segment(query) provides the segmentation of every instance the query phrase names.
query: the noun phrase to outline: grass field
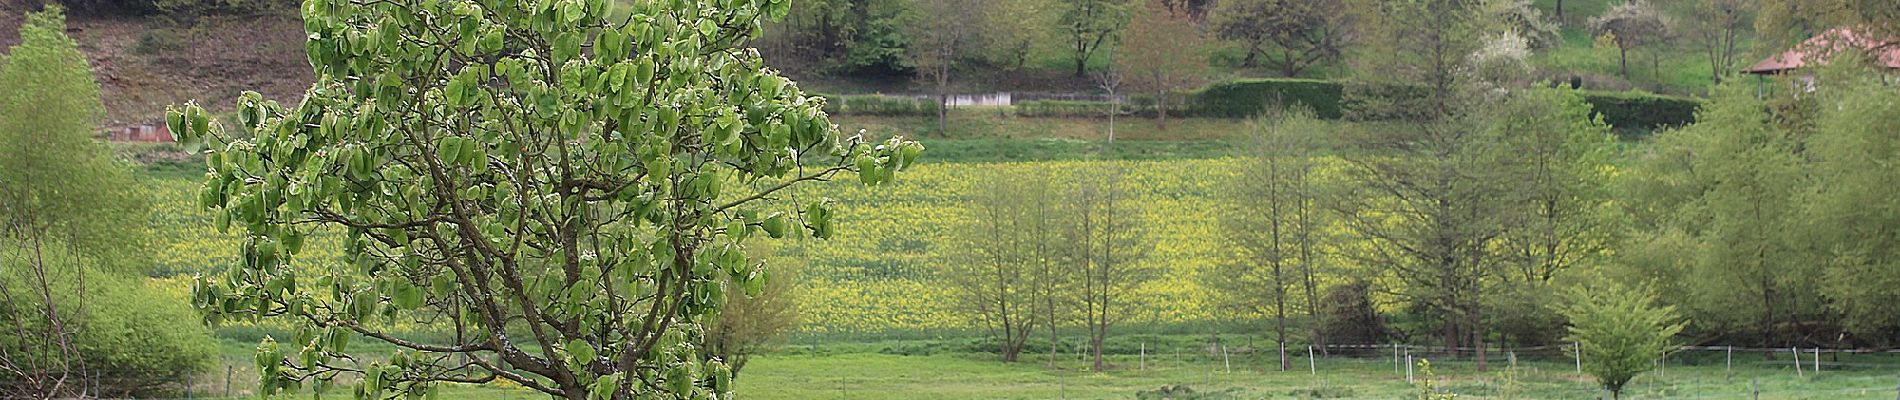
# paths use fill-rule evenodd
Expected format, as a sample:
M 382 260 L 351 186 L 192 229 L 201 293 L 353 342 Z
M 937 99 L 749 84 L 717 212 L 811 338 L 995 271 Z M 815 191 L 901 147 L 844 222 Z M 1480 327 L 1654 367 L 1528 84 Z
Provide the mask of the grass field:
M 1065 353 L 1055 369 L 1047 364 L 1047 354 L 1025 353 L 1023 361 L 1012 364 L 1000 363 L 993 354 L 963 352 L 898 355 L 894 348 L 918 345 L 916 341 L 789 346 L 754 359 L 740 374 L 737 399 L 1136 399 L 1140 393 L 1177 385 L 1187 387 L 1202 397 L 1178 395 L 1172 399 L 1416 399 L 1421 390 L 1416 383 L 1407 384 L 1405 372 L 1384 352 L 1357 357 L 1321 356 L 1309 363 L 1303 351 L 1292 358 L 1293 369 L 1279 372 L 1269 353 L 1234 353 L 1225 360 L 1200 348 L 1175 352 L 1153 347 L 1146 357 L 1127 353 L 1111 357 L 1115 368 L 1103 373 L 1090 372 L 1079 354 Z M 1737 354 L 1736 367 L 1729 371 L 1719 353 L 1676 356 L 1664 370 L 1637 377 L 1623 396 L 1627 399 L 1750 399 L 1758 387 L 1761 399 L 1785 400 L 1806 399 L 1895 399 L 1900 367 L 1893 356 L 1865 356 L 1825 362 L 1824 372 L 1796 375 L 1786 357 L 1766 361 L 1760 354 Z M 1577 373 L 1570 359 L 1552 355 L 1536 359 L 1527 356 L 1513 367 L 1502 354 L 1493 354 L 1491 371 L 1478 373 L 1470 360 L 1434 359 L 1431 364 L 1435 386 L 1465 399 L 1593 399 L 1603 394 L 1589 377 Z M 492 384 L 444 386 L 440 399 L 546 399 L 543 395 L 518 388 Z M 250 357 L 242 345 L 226 341 L 227 359 L 241 363 Z M 223 395 L 221 382 L 198 385 L 199 393 Z M 234 395 L 244 395 L 250 384 L 238 381 Z M 1415 367 L 1413 379 L 1421 382 L 1428 377 Z M 311 398 L 306 392 L 281 398 Z

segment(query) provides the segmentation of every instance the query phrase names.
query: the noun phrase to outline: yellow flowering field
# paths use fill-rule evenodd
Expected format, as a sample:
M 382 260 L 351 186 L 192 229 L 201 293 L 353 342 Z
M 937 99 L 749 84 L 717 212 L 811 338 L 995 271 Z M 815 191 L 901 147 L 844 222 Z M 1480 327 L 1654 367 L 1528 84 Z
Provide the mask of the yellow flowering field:
M 787 198 L 800 204 L 823 197 L 835 200 L 838 231 L 830 240 L 796 239 L 775 246 L 779 257 L 794 257 L 805 266 L 802 334 L 959 330 L 973 328 L 973 321 L 955 309 L 947 288 L 938 285 L 933 271 L 957 259 L 956 231 L 970 212 L 959 205 L 982 184 L 980 177 L 990 173 L 1046 173 L 1058 182 L 1108 169 L 1110 161 L 1061 161 L 1021 163 L 926 163 L 899 175 L 895 183 L 867 189 L 849 176 L 804 188 Z M 1129 323 L 1209 321 L 1223 313 L 1210 305 L 1196 275 L 1221 259 L 1216 186 L 1231 178 L 1236 159 L 1205 160 L 1114 161 L 1126 170 L 1126 184 L 1140 208 L 1155 246 L 1144 261 L 1167 272 L 1147 285 L 1128 304 L 1141 311 Z M 162 272 L 185 275 L 227 266 L 236 255 L 236 236 L 217 232 L 208 213 L 195 205 L 198 180 L 189 178 L 157 178 L 154 216 L 161 238 L 154 257 Z M 300 262 L 335 260 L 342 254 L 336 235 L 314 235 Z

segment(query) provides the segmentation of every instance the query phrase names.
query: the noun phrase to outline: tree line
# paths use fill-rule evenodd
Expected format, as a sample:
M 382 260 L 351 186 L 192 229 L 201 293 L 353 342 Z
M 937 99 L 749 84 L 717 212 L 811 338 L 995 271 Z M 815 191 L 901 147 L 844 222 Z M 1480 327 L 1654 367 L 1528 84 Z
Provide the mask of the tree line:
M 1239 161 L 1224 187 L 1220 238 L 1232 257 L 1200 278 L 1207 293 L 1238 317 L 1264 322 L 1275 343 L 1435 343 L 1472 353 L 1482 370 L 1486 348 L 1539 346 L 1579 341 L 1597 353 L 1590 335 L 1662 335 L 1623 343 L 1719 343 L 1767 346 L 1887 347 L 1900 343 L 1900 299 L 1889 289 L 1900 277 L 1889 239 L 1899 227 L 1888 196 L 1896 145 L 1885 124 L 1900 116 L 1891 79 L 1849 57 L 1818 73 L 1819 89 L 1761 93 L 1755 85 L 1722 84 L 1694 125 L 1665 131 L 1646 143 L 1620 144 L 1575 91 L 1533 81 L 1524 58 L 1532 44 L 1485 2 L 1468 0 L 1385 3 L 1378 12 L 1359 15 L 1366 46 L 1379 46 L 1350 61 L 1364 78 L 1422 84 L 1406 97 L 1347 93 L 1359 122 L 1327 123 L 1298 108 L 1269 112 L 1240 135 Z M 1138 307 L 1106 308 L 1120 316 L 1098 317 L 1088 278 L 1106 254 L 1142 255 L 1149 244 L 1136 238 L 1088 240 L 1076 235 L 1107 218 L 1081 212 L 1096 178 L 998 176 L 969 201 L 968 264 L 946 268 L 967 314 L 990 330 L 1006 360 L 1015 360 L 1030 331 L 1057 335 L 1058 326 L 1085 327 L 1099 352 L 1099 324 L 1139 312 Z M 1154 277 L 1161 259 L 1123 258 L 1123 281 Z M 1816 21 L 1872 21 L 1878 14 L 1842 13 L 1811 17 Z M 1127 212 L 1125 232 L 1140 235 L 1141 211 L 1106 208 L 1103 212 Z M 1644 326 L 1646 330 L 1605 333 L 1601 326 Z M 1140 303 L 1111 293 L 1105 304 Z

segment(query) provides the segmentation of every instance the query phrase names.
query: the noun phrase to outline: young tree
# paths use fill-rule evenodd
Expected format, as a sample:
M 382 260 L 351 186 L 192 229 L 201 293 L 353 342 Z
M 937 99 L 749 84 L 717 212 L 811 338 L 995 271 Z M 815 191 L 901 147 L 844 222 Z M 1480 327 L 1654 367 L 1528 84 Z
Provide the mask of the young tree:
M 1205 58 L 1206 40 L 1185 9 L 1174 11 L 1155 0 L 1143 0 L 1136 11 L 1113 60 L 1133 79 L 1136 87 L 1153 95 L 1155 99 L 1158 125 L 1165 130 L 1168 106 L 1172 93 L 1195 88 L 1213 74 Z
M 1051 289 L 1060 286 L 1059 277 L 1050 274 L 1059 259 L 1055 253 L 1059 246 L 1052 201 L 1048 195 L 1049 179 L 1041 176 L 1024 176 L 1015 171 L 999 172 L 984 176 L 980 190 L 965 202 L 969 207 L 970 223 L 962 232 L 963 249 L 967 252 L 962 261 L 946 267 L 945 281 L 957 290 L 959 304 L 970 312 L 999 344 L 999 352 L 1005 362 L 1016 362 L 1029 335 L 1040 324 L 1054 324 L 1053 316 L 1043 309 L 1051 303 L 1044 296 L 1055 295 Z
M 709 325 L 705 337 L 706 355 L 729 363 L 735 381 L 751 356 L 763 350 L 776 339 L 794 328 L 800 322 L 800 305 L 804 300 L 801 282 L 802 265 L 786 260 L 792 257 L 773 257 L 769 247 L 762 244 L 747 247 L 753 258 L 762 260 L 761 273 L 770 277 L 757 296 L 729 296 L 720 316 Z M 727 277 L 725 285 L 729 287 L 742 287 L 745 282 Z
M 1594 35 L 1605 37 L 1617 47 L 1621 74 L 1627 80 L 1630 76 L 1628 65 L 1628 54 L 1630 50 L 1658 44 L 1666 40 L 1670 32 L 1670 23 L 1662 13 L 1648 3 L 1637 0 L 1629 0 L 1610 9 L 1603 15 L 1590 20 L 1590 30 Z
M 1591 106 L 1569 89 L 1532 89 L 1493 103 L 1486 110 L 1497 123 L 1491 127 L 1505 148 L 1505 179 L 1514 183 L 1512 191 L 1496 194 L 1517 204 L 1507 211 L 1506 229 L 1497 249 L 1504 272 L 1497 275 L 1492 322 L 1519 340 L 1518 345 L 1541 345 L 1555 339 L 1561 323 L 1555 316 L 1552 281 L 1567 272 L 1608 256 L 1617 230 L 1604 211 L 1612 199 L 1608 191 L 1615 139 L 1608 126 L 1593 117 Z
M 1221 39 L 1244 43 L 1248 51 L 1242 67 L 1255 67 L 1263 56 L 1284 77 L 1293 77 L 1314 64 L 1338 59 L 1353 36 L 1353 22 L 1344 0 L 1229 0 L 1218 3 L 1211 17 L 1212 28 Z
M 982 35 L 987 24 L 985 4 L 978 0 L 918 0 L 912 7 L 913 19 L 908 25 L 912 42 L 907 50 L 920 78 L 927 80 L 932 85 L 937 98 L 938 133 L 943 136 L 947 131 L 948 94 L 953 79 L 952 75 L 962 60 L 979 56 L 986 40 Z
M 303 3 L 310 60 L 319 79 L 299 106 L 281 107 L 249 92 L 237 102 L 238 128 L 226 130 L 195 105 L 168 114 L 168 122 L 185 141 L 203 140 L 212 149 L 201 201 L 215 213 L 218 226 L 243 236 L 239 263 L 222 274 L 200 277 L 192 297 L 208 320 L 277 317 L 308 334 L 260 342 L 257 357 L 263 395 L 304 382 L 355 376 L 365 398 L 422 394 L 445 382 L 507 381 L 561 399 L 730 397 L 730 366 L 705 356 L 704 331 L 731 296 L 758 295 L 767 286 L 767 275 L 744 252 L 748 238 L 796 235 L 800 225 L 816 238 L 829 238 L 835 230 L 828 200 L 792 205 L 783 189 L 851 174 L 868 186 L 878 186 L 912 163 L 923 147 L 894 137 L 880 145 L 840 136 L 816 100 L 763 64 L 755 51 L 740 47 L 765 19 L 789 13 L 786 0 L 637 3 L 622 16 L 609 19 L 605 1 L 311 1 Z M 318 230 L 341 233 L 347 263 L 307 265 L 300 256 L 307 236 Z M 403 338 L 386 332 L 387 322 L 423 319 L 447 326 L 453 332 L 437 338 Z M 398 349 L 386 357 L 352 357 L 348 337 L 364 336 Z
M 1408 119 L 1375 130 L 1354 132 L 1350 139 L 1355 149 L 1345 157 L 1348 186 L 1332 205 L 1341 222 L 1352 234 L 1367 241 L 1365 250 L 1344 253 L 1363 264 L 1385 266 L 1381 276 L 1397 281 L 1387 285 L 1433 320 L 1447 347 L 1477 347 L 1479 369 L 1485 368 L 1482 304 L 1484 285 L 1497 271 L 1496 242 L 1504 235 L 1507 213 L 1516 203 L 1498 194 L 1511 192 L 1500 130 L 1489 128 L 1497 123 L 1481 112 L 1484 104 L 1513 92 L 1483 89 L 1466 71 L 1491 25 L 1480 2 L 1468 0 L 1437 0 L 1381 3 L 1379 9 L 1363 11 L 1372 48 L 1356 61 L 1365 80 L 1393 85 L 1420 85 L 1419 92 L 1405 104 L 1380 104 L 1372 113 L 1409 115 Z
M 1080 78 L 1087 77 L 1087 64 L 1104 45 L 1112 45 L 1126 26 L 1129 18 L 1129 0 L 1060 0 L 1061 13 L 1058 22 L 1062 27 L 1063 39 L 1069 49 L 1074 66 L 1074 76 Z
M 1676 27 L 1685 33 L 1695 47 L 1708 57 L 1713 83 L 1720 84 L 1724 78 L 1736 70 L 1739 56 L 1747 50 L 1740 45 L 1749 35 L 1757 0 L 1694 0 L 1675 3 L 1672 8 L 1676 16 L 1674 20 L 1683 22 Z
M 1647 286 L 1628 287 L 1618 284 L 1611 283 L 1593 288 L 1580 288 L 1572 293 L 1569 305 L 1562 310 L 1570 322 L 1567 339 L 1580 344 L 1584 370 L 1596 378 L 1601 386 L 1618 398 L 1628 382 L 1636 376 L 1655 368 L 1657 359 L 1677 348 L 1672 342 L 1674 336 L 1683 330 L 1685 324 L 1677 317 L 1673 306 L 1659 306 L 1654 289 Z
M 12 383 L 1 389 L 26 398 L 51 398 L 88 395 L 88 386 L 96 386 L 76 336 L 87 328 L 87 270 L 118 274 L 139 266 L 143 248 L 139 229 L 124 224 L 147 219 L 129 171 L 112 160 L 110 150 L 92 140 L 104 111 L 90 67 L 72 39 L 66 36 L 64 11 L 55 4 L 40 12 L 29 13 L 19 30 L 21 42 L 0 59 L 0 242 L 6 266 L 0 269 L 0 318 L 6 318 L 9 332 L 0 333 L 0 369 Z
M 1077 177 L 1077 184 L 1066 199 L 1064 215 L 1068 220 L 1062 233 L 1063 240 L 1069 244 L 1065 258 L 1074 264 L 1080 276 L 1075 288 L 1079 290 L 1081 318 L 1089 333 L 1089 343 L 1095 372 L 1108 368 L 1103 356 L 1103 348 L 1112 328 L 1127 318 L 1134 306 L 1128 303 L 1130 294 L 1154 276 L 1153 270 L 1144 259 L 1151 244 L 1143 226 L 1143 212 L 1124 185 L 1125 173 L 1117 166 L 1101 173 Z
M 1225 196 L 1228 204 L 1222 224 L 1236 257 L 1202 278 L 1228 301 L 1252 313 L 1272 315 L 1275 341 L 1279 349 L 1281 370 L 1289 369 L 1290 362 L 1285 353 L 1288 313 L 1297 308 L 1312 320 L 1318 311 L 1317 274 L 1319 232 L 1326 226 L 1319 212 L 1320 187 L 1315 176 L 1316 137 L 1329 130 L 1308 111 L 1301 110 L 1281 113 L 1256 122 L 1257 126 L 1243 150 L 1242 163 Z

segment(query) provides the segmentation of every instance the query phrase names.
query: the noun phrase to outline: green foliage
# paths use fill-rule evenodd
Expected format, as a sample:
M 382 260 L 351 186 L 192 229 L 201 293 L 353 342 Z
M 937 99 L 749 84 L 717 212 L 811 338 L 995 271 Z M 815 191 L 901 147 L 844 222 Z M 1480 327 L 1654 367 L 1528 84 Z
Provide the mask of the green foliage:
M 79 265 L 85 260 L 61 249 L 45 254 L 51 263 L 48 279 L 51 298 L 66 324 L 77 327 L 71 339 L 79 352 L 75 365 L 84 365 L 88 377 L 74 377 L 80 382 L 95 382 L 102 395 L 116 397 L 149 397 L 177 394 L 189 375 L 206 371 L 214 364 L 216 354 L 209 331 L 201 324 L 189 322 L 196 319 L 182 298 L 168 294 L 160 288 L 161 283 Z M 0 331 L 0 347 L 14 350 L 54 345 L 20 333 L 47 330 L 48 319 L 39 316 L 45 306 L 37 294 L 29 295 L 16 289 L 33 286 L 36 278 L 23 260 L 30 259 L 18 250 L 9 250 L 0 255 L 0 287 L 15 288 L 10 297 L 0 302 L 0 314 L 33 313 L 33 317 L 19 319 L 23 324 Z M 13 393 L 20 383 L 18 375 L 0 373 L 0 392 Z M 12 357 L 49 356 L 43 351 L 10 351 Z M 17 366 L 48 365 L 46 360 L 31 361 L 11 359 Z
M 1200 90 L 1192 95 L 1188 112 L 1196 116 L 1224 118 L 1247 118 L 1259 115 L 1274 106 L 1311 108 L 1317 117 L 1324 119 L 1338 119 L 1342 117 L 1341 104 L 1343 84 L 1329 81 L 1298 79 L 1244 79 L 1216 83 Z
M 1831 309 L 1841 316 L 1845 330 L 1862 341 L 1883 346 L 1892 345 L 1900 330 L 1900 292 L 1884 289 L 1900 285 L 1900 249 L 1893 241 L 1900 237 L 1900 201 L 1892 195 L 1894 182 L 1900 182 L 1900 173 L 1891 164 L 1900 157 L 1900 138 L 1893 137 L 1893 121 L 1900 121 L 1900 98 L 1877 72 L 1829 75 L 1830 89 L 1821 93 L 1811 150 L 1815 162 L 1811 170 L 1815 183 L 1800 203 L 1806 204 L 1808 232 L 1822 247 L 1819 252 L 1826 259 L 1821 286 Z
M 764 351 L 775 341 L 795 328 L 800 319 L 799 304 L 805 301 L 804 290 L 800 289 L 802 266 L 790 262 L 790 257 L 769 257 L 770 252 L 761 245 L 750 249 L 762 259 L 779 260 L 766 263 L 764 273 L 770 277 L 759 288 L 747 287 L 748 283 L 759 284 L 758 279 L 750 282 L 727 279 L 726 286 L 746 291 L 749 295 L 729 297 L 721 316 L 709 326 L 706 336 L 708 353 L 730 363 L 735 379 L 753 355 Z M 779 231 L 782 236 L 788 222 L 768 220 L 761 228 L 769 235 Z
M 1597 92 L 1585 91 L 1584 98 L 1593 107 L 1593 114 L 1600 116 L 1605 123 L 1624 131 L 1649 131 L 1686 126 L 1695 122 L 1698 109 L 1702 106 L 1702 102 L 1695 99 L 1638 92 Z
M 1583 369 L 1596 378 L 1603 387 L 1619 397 L 1628 382 L 1633 378 L 1656 367 L 1659 358 L 1674 350 L 1673 337 L 1682 331 L 1686 323 L 1677 318 L 1674 306 L 1658 306 L 1656 290 L 1646 285 L 1632 287 L 1612 282 L 1575 289 L 1569 296 L 1570 303 L 1562 311 L 1571 324 L 1566 339 L 1581 344 Z
M 843 176 L 879 190 L 915 161 L 923 147 L 896 137 L 880 144 L 840 136 L 815 100 L 765 65 L 755 51 L 743 48 L 763 19 L 784 17 L 792 5 L 785 0 L 638 2 L 622 17 L 609 18 L 605 0 L 353 2 L 314 0 L 303 3 L 308 54 L 318 79 L 300 105 L 284 107 L 248 92 L 238 101 L 239 126 L 228 130 L 195 104 L 167 113 L 173 133 L 211 148 L 200 204 L 213 211 L 217 228 L 241 234 L 237 264 L 218 275 L 199 277 L 192 299 L 208 320 L 275 318 L 297 327 L 295 337 L 264 339 L 256 352 L 263 393 L 354 375 L 359 398 L 431 394 L 438 382 L 503 380 L 568 400 L 639 397 L 694 398 L 730 396 L 731 368 L 702 349 L 705 325 L 718 317 L 728 297 L 759 294 L 769 274 L 744 251 L 749 238 L 835 235 L 833 203 L 820 197 L 784 197 L 782 190 Z M 405 340 L 386 334 L 391 325 L 440 319 L 475 339 Z M 401 348 L 386 359 L 353 357 L 343 339 L 359 335 Z M 312 257 L 305 239 L 341 234 L 341 258 Z
M 1755 343 L 1776 344 L 1805 334 L 1795 321 L 1825 318 L 1823 303 L 1788 293 L 1814 293 L 1819 275 L 1804 267 L 1816 263 L 1805 250 L 1812 237 L 1790 227 L 1802 226 L 1798 196 L 1809 184 L 1803 169 L 1802 136 L 1782 129 L 1751 85 L 1728 84 L 1698 115 L 1698 123 L 1660 134 L 1649 147 L 1642 149 L 1621 181 L 1627 201 L 1621 203 L 1633 230 L 1618 252 L 1620 263 L 1630 266 L 1628 281 L 1655 281 L 1694 322 L 1696 331 L 1748 333 Z M 1712 280 L 1697 278 L 1713 274 L 1733 278 Z
M 1417 363 L 1418 374 L 1422 377 L 1415 385 L 1417 391 L 1415 400 L 1453 400 L 1457 398 L 1456 394 L 1440 388 L 1437 375 L 1431 368 L 1431 363 L 1429 359 L 1419 359 Z
M 65 35 L 65 16 L 56 5 L 43 12 L 29 14 L 20 31 L 21 42 L 9 50 L 0 77 L 0 129 L 0 215 L 10 228 L 7 233 L 23 240 L 56 239 L 96 256 L 93 262 L 129 269 L 140 269 L 143 242 L 140 228 L 125 226 L 124 221 L 143 221 L 145 207 L 128 169 L 113 160 L 109 149 L 92 138 L 104 115 L 98 87 L 85 58 L 73 40 Z
M 1304 1 L 1300 0 L 1231 0 L 1218 3 L 1210 18 L 1211 29 L 1222 39 L 1239 42 L 1246 48 L 1247 54 L 1242 63 L 1243 68 L 1261 64 L 1260 59 L 1265 57 L 1267 66 L 1277 69 L 1282 77 L 1293 77 L 1314 64 L 1334 61 L 1341 57 L 1353 33 L 1351 14 L 1346 12 L 1346 2 L 1339 0 Z

